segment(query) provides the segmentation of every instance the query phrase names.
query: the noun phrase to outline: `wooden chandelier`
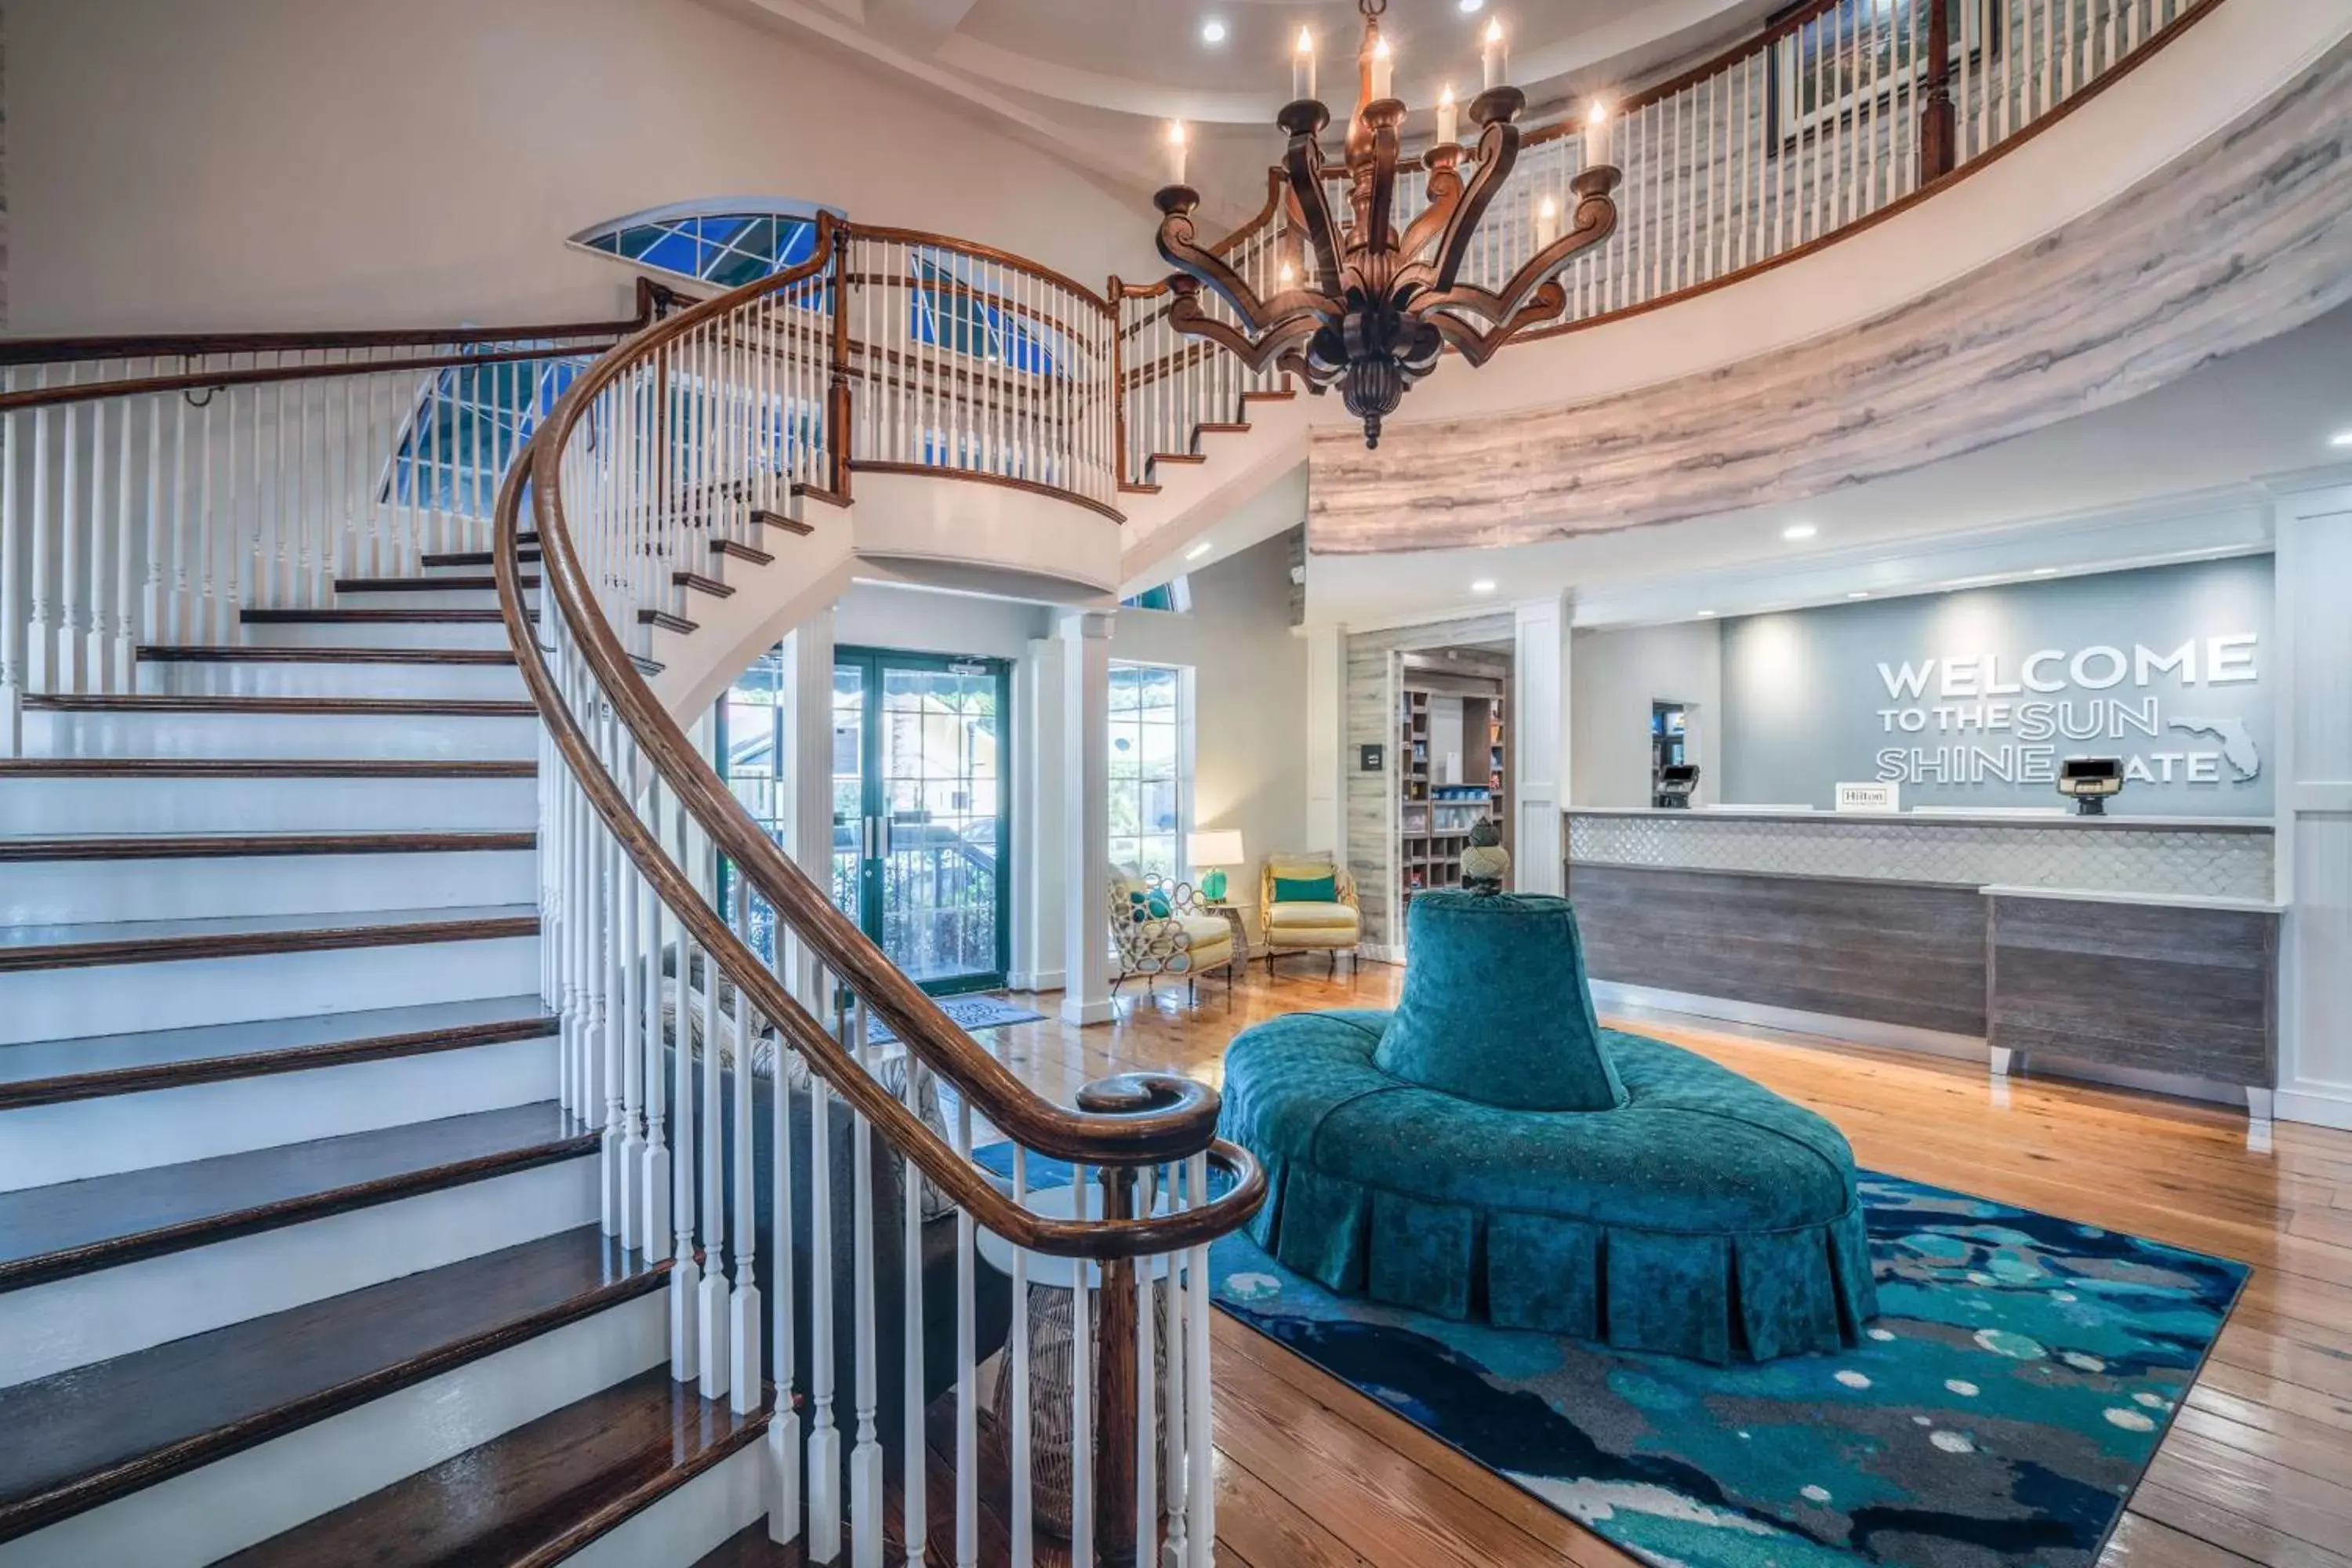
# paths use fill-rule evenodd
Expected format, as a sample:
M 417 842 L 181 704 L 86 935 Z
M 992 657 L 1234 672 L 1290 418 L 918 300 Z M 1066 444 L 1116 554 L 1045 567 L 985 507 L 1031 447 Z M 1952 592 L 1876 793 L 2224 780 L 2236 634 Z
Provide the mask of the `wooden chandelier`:
M 1403 103 L 1391 95 L 1374 96 L 1380 20 L 1387 0 L 1358 0 L 1365 20 L 1358 102 L 1344 147 L 1352 221 L 1336 225 L 1325 191 L 1326 161 L 1318 138 L 1331 119 L 1326 105 L 1310 96 L 1286 104 L 1276 121 L 1289 138 L 1283 163 L 1290 219 L 1312 248 L 1300 285 L 1262 300 L 1214 247 L 1198 244 L 1193 218 L 1200 193 L 1181 182 L 1158 191 L 1158 250 L 1173 268 L 1170 319 L 1176 331 L 1221 345 L 1257 371 L 1272 363 L 1298 376 L 1318 395 L 1338 384 L 1349 413 L 1362 419 L 1367 447 L 1377 447 L 1382 424 L 1412 383 L 1430 373 L 1449 343 L 1475 367 L 1517 334 L 1562 312 L 1567 296 L 1557 276 L 1576 255 L 1606 238 L 1616 227 L 1618 169 L 1602 162 L 1585 168 L 1570 182 L 1578 202 L 1562 231 L 1538 248 L 1498 292 L 1460 280 L 1459 273 L 1478 225 L 1513 170 L 1520 144 L 1525 93 L 1506 84 L 1488 87 L 1469 107 L 1479 134 L 1474 150 L 1445 141 L 1423 154 L 1428 205 L 1399 233 L 1394 223 Z M 1233 308 L 1238 327 L 1210 316 L 1197 296 L 1204 284 Z

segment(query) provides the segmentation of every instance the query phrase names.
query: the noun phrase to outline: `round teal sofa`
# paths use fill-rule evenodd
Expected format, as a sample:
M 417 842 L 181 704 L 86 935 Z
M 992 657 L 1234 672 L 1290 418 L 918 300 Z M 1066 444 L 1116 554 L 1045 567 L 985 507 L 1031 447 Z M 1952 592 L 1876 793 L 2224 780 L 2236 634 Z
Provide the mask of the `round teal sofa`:
M 1599 1026 L 1592 1012 L 1572 910 L 1562 899 L 1423 893 L 1411 905 L 1411 963 L 1398 1010 L 1294 1014 L 1249 1028 L 1226 1057 L 1222 1130 L 1266 1167 L 1272 1189 L 1251 1234 L 1279 1263 L 1333 1289 L 1439 1315 L 1600 1340 L 1621 1348 L 1724 1363 L 1832 1351 L 1853 1342 L 1876 1306 L 1851 1148 L 1827 1121 L 1705 1058 L 1658 1041 Z

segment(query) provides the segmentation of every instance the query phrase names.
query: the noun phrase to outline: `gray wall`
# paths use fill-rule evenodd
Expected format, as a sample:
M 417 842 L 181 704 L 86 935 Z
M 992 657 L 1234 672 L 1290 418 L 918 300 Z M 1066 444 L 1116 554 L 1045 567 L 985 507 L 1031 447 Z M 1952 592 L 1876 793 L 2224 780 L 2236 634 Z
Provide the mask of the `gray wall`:
M 2060 758 L 2085 754 L 2126 757 L 2131 779 L 2108 810 L 2131 815 L 2266 815 L 2272 810 L 2273 562 L 2265 555 L 1743 617 L 1723 623 L 1721 802 L 1832 805 L 1836 783 L 1899 778 L 1904 806 L 2047 806 L 2060 803 L 2049 782 Z M 2186 645 L 2195 667 L 2160 668 Z
M 1696 621 L 1671 625 L 1574 633 L 1570 648 L 1570 804 L 1596 807 L 1643 807 L 1650 805 L 1652 778 L 1651 713 L 1654 700 L 1683 703 L 1689 710 L 1687 756 L 1703 768 L 1696 803 L 1710 804 L 1721 797 L 1718 757 L 1724 689 L 1721 638 L 1717 622 Z

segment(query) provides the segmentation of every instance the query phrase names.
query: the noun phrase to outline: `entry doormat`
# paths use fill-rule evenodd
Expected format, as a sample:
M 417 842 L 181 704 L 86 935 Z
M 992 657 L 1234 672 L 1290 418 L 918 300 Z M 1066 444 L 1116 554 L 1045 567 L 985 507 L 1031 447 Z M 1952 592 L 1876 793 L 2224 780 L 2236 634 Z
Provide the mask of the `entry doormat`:
M 1241 1235 L 1213 1244 L 1211 1272 L 1218 1307 L 1631 1553 L 1667 1568 L 1851 1568 L 1854 1560 L 1908 1568 L 2091 1568 L 2233 1306 L 2249 1271 L 2235 1262 L 1868 1171 L 1861 1177 L 1881 1312 L 1852 1352 L 1730 1368 L 1618 1351 L 1590 1342 L 1445 1320 L 1334 1294 L 1283 1268 Z M 1029 1180 L 1038 1189 L 1067 1183 L 1068 1167 L 1033 1156 Z M 982 1166 L 1009 1174 L 1011 1144 L 977 1150 Z
M 938 1005 L 968 1034 L 1008 1025 L 1040 1020 L 1045 1015 L 1010 1003 L 1006 997 L 987 993 L 938 998 Z M 894 1043 L 898 1037 L 884 1021 L 877 1016 L 870 1021 L 868 1037 L 872 1044 Z

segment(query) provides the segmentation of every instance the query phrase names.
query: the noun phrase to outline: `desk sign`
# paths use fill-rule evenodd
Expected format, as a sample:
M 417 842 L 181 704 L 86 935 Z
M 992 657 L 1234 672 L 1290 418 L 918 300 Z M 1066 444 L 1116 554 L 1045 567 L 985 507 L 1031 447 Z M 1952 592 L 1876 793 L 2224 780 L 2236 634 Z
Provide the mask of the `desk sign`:
M 1377 743 L 1360 744 L 1360 771 L 1365 773 L 1381 773 L 1383 769 L 1383 745 Z
M 1835 785 L 1835 809 L 1840 812 L 1865 812 L 1894 813 L 1899 811 L 1899 785 L 1893 782 L 1842 783 Z

